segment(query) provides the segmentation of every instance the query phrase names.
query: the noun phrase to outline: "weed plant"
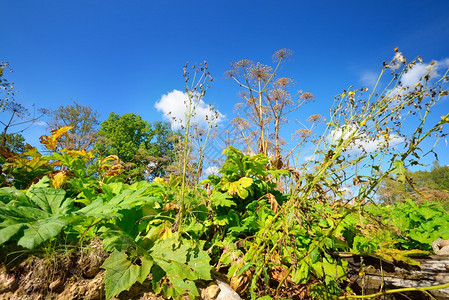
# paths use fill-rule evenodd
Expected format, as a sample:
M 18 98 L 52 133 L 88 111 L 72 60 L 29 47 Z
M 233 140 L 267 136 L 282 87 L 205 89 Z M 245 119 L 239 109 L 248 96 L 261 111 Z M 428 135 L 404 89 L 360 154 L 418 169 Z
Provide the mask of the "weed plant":
M 32 147 L 21 155 L 2 150 L 2 176 L 9 187 L 0 188 L 0 248 L 7 267 L 15 256 L 7 255 L 12 249 L 36 254 L 45 249 L 80 249 L 96 238 L 101 238 L 103 249 L 110 254 L 101 267 L 106 270 L 104 279 L 107 300 L 129 289 L 137 282 L 148 284 L 155 293 L 176 299 L 200 297 L 198 286 L 216 276 L 226 278 L 237 292 L 249 298 L 269 298 L 309 296 L 319 299 L 354 297 L 351 279 L 347 277 L 348 266 L 341 254 L 346 253 L 417 264 L 412 255 L 429 253 L 429 242 L 438 237 L 449 238 L 447 213 L 435 204 L 429 203 L 418 205 L 412 201 L 382 206 L 377 203 L 375 193 L 383 179 L 392 175 L 405 184 L 412 184 L 405 171 L 407 167 L 420 163 L 422 142 L 431 136 L 442 137 L 449 115 L 442 116 L 440 121 L 429 126 L 426 121 L 433 106 L 446 95 L 447 73 L 435 80 L 431 69 L 414 87 L 401 84 L 401 76 L 419 63 L 419 59 L 408 62 L 397 50 L 394 59 L 385 64 L 374 90 L 349 88 L 336 97 L 325 133 L 315 143 L 314 153 L 306 164 L 283 170 L 263 153 L 249 156 L 231 145 L 223 151 L 226 158 L 218 176 L 212 174 L 198 185 L 197 181 L 202 168 L 204 148 L 218 115 L 213 113 L 196 164 L 192 164 L 194 130 L 191 121 L 211 79 L 206 65 L 192 69 L 192 78 L 185 66 L 184 71 L 187 98 L 185 119 L 182 123 L 178 172 L 165 179 L 156 178 L 151 182 L 141 181 L 131 185 L 122 183 L 120 162 L 112 156 L 98 162 L 98 177 L 86 173 L 87 163 L 92 157 L 90 153 L 56 148 L 57 140 L 71 128 L 63 128 L 40 140 L 53 152 L 45 157 Z M 264 124 L 261 129 L 260 149 L 265 152 L 267 148 Z M 409 132 L 403 128 L 404 121 L 414 119 L 418 125 Z M 279 186 L 282 181 L 289 183 L 287 192 Z M 391 71 L 391 80 L 385 80 Z

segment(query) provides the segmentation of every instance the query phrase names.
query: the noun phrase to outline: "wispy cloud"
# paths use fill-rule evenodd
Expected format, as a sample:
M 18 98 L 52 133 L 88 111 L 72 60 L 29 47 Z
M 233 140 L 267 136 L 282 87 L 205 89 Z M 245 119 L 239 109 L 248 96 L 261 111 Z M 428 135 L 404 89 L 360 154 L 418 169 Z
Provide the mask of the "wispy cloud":
M 312 155 L 307 155 L 303 157 L 303 160 L 307 162 L 307 161 L 311 161 L 315 159 L 316 155 L 314 154 L 310 154 Z
M 46 123 L 47 122 L 37 120 L 33 122 L 33 124 L 38 126 L 45 127 L 49 125 Z
M 379 76 L 379 74 L 375 72 L 370 71 L 366 71 L 362 73 L 360 80 L 361 83 L 367 87 L 373 87 L 376 83 Z
M 174 90 L 166 94 L 162 95 L 161 99 L 155 103 L 155 108 L 159 111 L 163 113 L 163 117 L 172 124 L 172 129 L 180 129 L 184 122 L 186 108 L 186 104 L 188 100 L 187 94 L 178 90 Z M 195 111 L 195 115 L 191 118 L 191 123 L 196 123 L 202 126 L 207 126 L 206 115 L 209 120 L 214 113 L 214 111 L 211 111 L 211 106 L 207 104 L 201 99 Z M 222 113 L 218 112 L 219 116 L 217 122 L 222 122 L 225 116 Z

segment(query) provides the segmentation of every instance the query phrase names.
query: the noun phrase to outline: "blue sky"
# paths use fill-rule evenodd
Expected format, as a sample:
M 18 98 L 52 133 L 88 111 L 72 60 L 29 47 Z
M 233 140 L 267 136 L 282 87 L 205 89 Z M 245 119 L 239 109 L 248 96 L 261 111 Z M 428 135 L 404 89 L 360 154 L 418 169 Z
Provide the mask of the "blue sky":
M 182 66 L 187 62 L 197 63 L 207 60 L 214 81 L 204 101 L 214 105 L 229 120 L 233 115 L 233 105 L 238 102 L 238 87 L 223 75 L 231 62 L 245 58 L 270 64 L 273 52 L 284 47 L 293 50 L 294 56 L 282 68 L 281 75 L 295 79 L 298 89 L 314 93 L 316 101 L 291 116 L 303 120 L 312 114 L 319 113 L 327 116 L 334 96 L 350 85 L 363 86 L 381 69 L 382 61 L 391 59 L 394 54 L 393 49 L 397 46 L 409 59 L 419 55 L 427 62 L 434 60 L 441 61 L 449 57 L 449 1 L 294 1 L 194 1 L 114 1 L 62 1 L 0 0 L 2 31 L 0 39 L 0 60 L 8 61 L 14 70 L 8 77 L 19 91 L 16 100 L 29 108 L 34 103 L 39 107 L 55 109 L 60 105 L 68 105 L 74 99 L 97 110 L 103 120 L 112 112 L 119 114 L 134 112 L 148 121 L 162 120 L 162 114 L 155 109 L 155 104 L 164 95 L 183 88 Z M 449 164 L 449 149 L 442 140 L 437 149 L 442 164 Z M 34 143 L 46 128 L 38 126 L 25 133 L 28 142 Z M 439 104 L 432 121 L 449 112 L 449 100 Z

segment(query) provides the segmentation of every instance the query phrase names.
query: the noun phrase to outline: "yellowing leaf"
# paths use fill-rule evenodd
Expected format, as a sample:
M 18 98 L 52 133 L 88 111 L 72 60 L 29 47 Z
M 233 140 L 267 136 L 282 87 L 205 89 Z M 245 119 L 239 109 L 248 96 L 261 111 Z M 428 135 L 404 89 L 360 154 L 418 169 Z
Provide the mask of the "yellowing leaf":
M 80 157 L 81 159 L 88 160 L 94 157 L 94 156 L 91 151 L 87 152 L 85 149 L 79 150 L 69 150 L 65 148 L 59 151 L 67 154 L 72 157 L 77 158 L 75 157 Z
M 398 160 L 393 163 L 394 167 L 392 174 L 393 173 L 397 174 L 397 181 L 404 183 L 406 182 L 406 170 L 404 166 L 404 162 L 399 160 Z
M 40 141 L 46 148 L 50 150 L 54 150 L 56 147 L 58 141 L 62 136 L 66 135 L 67 131 L 68 131 L 73 128 L 70 126 L 65 126 L 56 130 L 52 130 L 50 135 L 49 136 L 43 135 L 40 137 Z
M 246 188 L 250 187 L 253 183 L 253 179 L 248 177 L 242 177 L 237 181 L 233 182 L 229 182 L 228 191 L 230 195 L 238 194 L 240 198 L 244 199 L 248 196 L 249 192 Z
M 238 180 L 239 185 L 243 188 L 246 188 L 252 185 L 253 181 L 253 179 L 248 177 L 243 177 Z
M 103 175 L 103 177 L 114 176 L 118 176 L 124 171 L 124 167 L 120 164 L 116 164 L 118 165 L 114 165 L 107 170 Z
M 55 189 L 59 189 L 62 185 L 63 184 L 66 182 L 67 178 L 66 172 L 62 171 L 57 173 L 50 178 L 51 184 Z
M 162 178 L 158 177 L 155 177 L 153 180 L 154 183 L 160 184 L 165 186 L 167 185 L 166 181 Z

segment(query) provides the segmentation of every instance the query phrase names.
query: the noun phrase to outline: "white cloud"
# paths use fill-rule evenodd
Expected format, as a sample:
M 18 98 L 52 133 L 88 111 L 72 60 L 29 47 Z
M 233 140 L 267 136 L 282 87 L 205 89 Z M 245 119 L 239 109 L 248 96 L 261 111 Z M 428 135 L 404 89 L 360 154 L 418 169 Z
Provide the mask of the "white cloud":
M 430 65 L 430 63 L 419 63 L 415 64 L 412 68 L 408 69 L 407 73 L 404 73 L 401 78 L 402 88 L 396 88 L 390 91 L 390 96 L 392 96 L 405 93 L 408 89 L 410 87 L 420 82 L 424 75 L 429 72 L 431 80 L 432 79 L 442 75 L 438 73 L 441 69 L 444 73 L 449 66 L 449 57 L 438 61 L 434 61 L 434 65 Z M 368 87 L 373 87 L 377 81 L 379 74 L 375 72 L 370 71 L 366 71 L 361 74 L 360 82 Z
M 219 167 L 215 166 L 212 166 L 208 167 L 208 168 L 204 170 L 204 174 L 205 176 L 212 175 L 218 175 L 219 171 Z
M 395 96 L 393 95 L 401 94 L 405 93 L 411 87 L 418 83 L 423 82 L 423 76 L 429 73 L 431 79 L 436 78 L 441 75 L 437 72 L 442 69 L 445 71 L 449 66 L 449 57 L 439 61 L 434 61 L 434 64 L 432 65 L 429 63 L 419 63 L 415 64 L 412 68 L 408 69 L 407 73 L 404 73 L 401 78 L 402 88 L 397 87 L 391 91 L 390 95 Z
M 376 150 L 380 147 L 386 145 L 389 147 L 394 147 L 404 142 L 404 138 L 401 137 L 396 134 L 391 134 L 387 136 L 381 136 L 374 138 L 370 138 L 365 134 L 357 132 L 357 128 L 356 125 L 351 125 L 351 126 L 336 128 L 332 130 L 328 136 L 328 140 L 331 144 L 335 144 L 341 139 L 348 139 L 354 133 L 353 142 L 348 148 L 347 151 L 354 152 L 359 152 L 363 149 L 367 152 L 372 152 Z
M 172 123 L 172 129 L 180 129 L 182 124 L 184 124 L 185 113 L 186 109 L 186 104 L 188 100 L 187 94 L 178 90 L 174 90 L 166 94 L 162 95 L 161 99 L 155 103 L 155 108 L 159 111 L 163 113 L 163 118 Z M 210 105 L 206 104 L 203 100 L 200 100 L 198 105 L 195 111 L 195 115 L 191 118 L 191 123 L 197 123 L 201 126 L 207 126 L 206 115 L 210 119 L 214 112 L 210 110 Z M 218 111 L 219 116 L 216 123 L 222 122 L 225 116 Z
M 388 147 L 394 147 L 404 142 L 404 138 L 401 137 L 395 134 L 391 134 L 388 138 L 382 136 L 377 138 L 373 140 L 371 138 L 371 140 L 359 138 L 356 143 L 356 146 L 352 147 L 355 150 L 357 150 L 357 146 L 359 146 L 363 148 L 366 152 L 372 152 L 376 150 L 381 146 L 387 143 L 388 141 Z
M 328 140 L 332 143 L 330 144 L 335 144 L 341 139 L 345 140 L 347 139 L 353 134 L 357 135 L 356 130 L 357 132 L 357 127 L 354 125 L 349 125 L 351 126 L 346 126 L 338 127 L 332 130 L 329 135 Z

